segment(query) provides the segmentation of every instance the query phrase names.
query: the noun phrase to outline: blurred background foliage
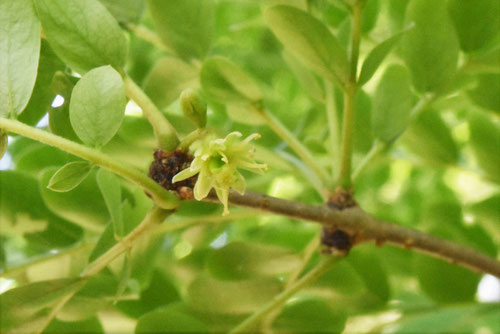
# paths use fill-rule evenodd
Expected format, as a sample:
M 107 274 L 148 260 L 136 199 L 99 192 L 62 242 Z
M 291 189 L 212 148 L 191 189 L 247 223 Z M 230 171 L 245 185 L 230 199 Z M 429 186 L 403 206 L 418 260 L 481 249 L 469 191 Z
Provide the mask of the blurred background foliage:
M 366 0 L 362 15 L 361 63 L 376 45 L 406 28 L 411 21 L 416 25 L 404 34 L 356 97 L 354 167 L 358 166 L 377 141 L 390 144 L 355 179 L 356 198 L 361 207 L 378 218 L 415 228 L 474 248 L 497 258 L 500 241 L 500 64 L 499 3 L 495 0 Z M 222 332 L 230 330 L 280 292 L 291 273 L 304 262 L 304 250 L 318 236 L 320 225 L 233 208 L 229 216 L 222 218 L 220 205 L 187 201 L 163 225 L 138 242 L 127 256 L 121 256 L 91 280 L 67 303 L 45 332 L 180 332 Z M 329 169 L 331 153 L 325 109 L 326 88 L 322 77 L 309 69 L 278 41 L 262 14 L 265 7 L 278 4 L 293 6 L 322 21 L 345 49 L 349 49 L 351 22 L 345 0 L 185 0 L 181 1 L 100 0 L 127 33 L 130 45 L 126 70 L 162 110 L 182 137 L 196 127 L 181 114 L 178 98 L 184 88 L 200 88 L 200 70 L 206 57 L 220 55 L 248 73 L 263 94 L 265 107 L 305 144 L 319 164 Z M 460 332 L 484 334 L 500 332 L 500 281 L 413 252 L 386 246 L 365 245 L 354 248 L 349 256 L 287 302 L 269 329 L 281 333 L 310 332 L 381 333 Z M 57 169 L 76 158 L 58 150 L 25 138 L 11 137 L 0 170 L 0 287 L 4 304 L 16 299 L 15 313 L 32 312 L 33 323 L 59 298 L 57 292 L 72 284 L 88 261 L 96 258 L 116 242 L 106 207 L 94 171 L 76 188 L 63 194 L 46 189 L 50 178 Z M 265 176 L 245 174 L 248 189 L 278 197 L 319 205 L 322 201 L 305 166 L 261 118 L 237 103 L 223 104 L 208 95 L 208 125 L 222 136 L 232 131 L 261 134 L 256 157 L 271 166 Z M 79 143 L 68 119 L 71 91 L 80 77 L 66 67 L 43 38 L 37 80 L 30 102 L 18 119 L 45 129 Z M 155 144 L 152 129 L 135 104 L 129 101 L 120 131 L 102 150 L 111 157 L 147 171 Z M 127 232 L 139 223 L 152 204 L 142 190 L 121 181 L 122 208 Z M 338 114 L 342 114 L 342 93 L 336 88 L 333 94 Z M 431 101 L 414 119 L 409 112 L 421 101 Z M 32 305 L 34 291 L 55 291 L 48 298 L 45 292 Z M 305 268 L 314 266 L 320 256 L 315 254 Z M 169 224 L 185 227 L 170 232 Z

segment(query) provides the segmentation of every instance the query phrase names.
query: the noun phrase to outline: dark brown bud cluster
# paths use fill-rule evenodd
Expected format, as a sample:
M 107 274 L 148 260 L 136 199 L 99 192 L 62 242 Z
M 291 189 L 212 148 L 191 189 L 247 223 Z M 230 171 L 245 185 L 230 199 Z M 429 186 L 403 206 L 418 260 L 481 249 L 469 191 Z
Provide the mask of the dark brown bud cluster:
M 149 169 L 149 177 L 166 189 L 177 192 L 182 199 L 193 199 L 193 194 L 192 189 L 193 189 L 197 179 L 197 175 L 175 183 L 172 183 L 172 179 L 176 174 L 185 169 L 190 167 L 190 165 L 194 157 L 186 151 L 178 150 L 170 152 L 160 149 L 154 151 L 154 160 Z
M 339 229 L 328 227 L 322 229 L 321 241 L 323 246 L 325 246 L 324 252 L 327 253 L 346 256 L 354 244 L 355 239 L 351 234 Z M 352 191 L 339 188 L 331 194 L 327 202 L 327 206 L 336 210 L 343 210 L 348 208 L 358 206 L 354 199 Z

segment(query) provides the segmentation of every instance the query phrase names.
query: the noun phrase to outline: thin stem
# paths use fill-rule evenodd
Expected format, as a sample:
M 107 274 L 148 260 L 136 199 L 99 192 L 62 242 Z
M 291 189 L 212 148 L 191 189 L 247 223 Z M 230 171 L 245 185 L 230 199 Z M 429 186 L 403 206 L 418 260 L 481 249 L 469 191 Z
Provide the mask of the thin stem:
M 354 6 L 352 11 L 353 29 L 351 45 L 350 62 L 350 77 L 344 93 L 344 109 L 342 135 L 341 160 L 338 184 L 345 189 L 352 188 L 351 171 L 353 138 L 354 122 L 354 111 L 355 99 L 357 88 L 356 77 L 357 79 L 357 68 L 359 56 L 359 51 L 361 32 L 361 24 L 362 2 L 358 1 Z
M 18 121 L 0 118 L 0 127 L 6 131 L 16 133 L 23 136 L 57 148 L 89 161 L 94 164 L 113 172 L 138 185 L 150 194 L 157 205 L 165 209 L 172 209 L 178 206 L 180 201 L 177 197 L 164 189 L 145 174 L 120 162 L 115 161 L 104 154 L 94 149 L 82 145 L 39 129 L 31 127 Z
M 162 234 L 192 226 L 193 225 L 211 223 L 218 223 L 248 218 L 266 215 L 264 213 L 253 210 L 244 211 L 231 213 L 225 216 L 219 215 L 221 214 L 200 217 L 181 219 L 183 220 L 173 221 L 169 222 L 169 224 L 165 224 L 159 225 L 153 228 L 151 232 L 157 234 Z
M 233 329 L 228 333 L 233 334 L 247 332 L 259 323 L 263 317 L 276 309 L 280 308 L 287 300 L 303 288 L 314 281 L 334 265 L 333 264 L 340 259 L 336 257 L 330 257 L 328 258 L 324 258 L 321 263 L 314 268 L 288 288 L 278 295 L 274 297 L 271 301 L 262 308 L 254 313 Z
M 320 240 L 319 236 L 315 236 L 309 243 L 305 248 L 302 254 L 301 262 L 299 266 L 293 270 L 288 278 L 284 288 L 285 291 L 290 289 L 297 280 L 306 267 L 318 248 L 320 244 Z M 271 328 L 274 321 L 281 311 L 281 307 L 278 307 L 271 312 L 263 319 L 262 323 L 263 333 L 272 333 Z
M 148 28 L 146 26 L 142 25 L 127 24 L 125 27 L 137 37 L 143 40 L 148 42 L 157 48 L 166 52 L 174 54 L 175 52 L 166 45 L 163 42 L 159 36 Z
M 339 139 L 339 129 L 340 129 L 338 116 L 336 111 L 335 104 L 334 93 L 334 88 L 330 81 L 324 79 L 324 83 L 326 92 L 326 109 L 328 121 L 329 130 L 329 134 L 330 150 L 332 155 L 331 160 L 332 176 L 338 172 L 338 165 L 340 148 Z
M 388 243 L 406 249 L 411 249 L 470 269 L 474 271 L 492 274 L 500 278 L 500 262 L 488 256 L 470 248 L 421 232 L 398 225 L 379 220 L 368 214 L 358 207 L 354 207 L 342 210 L 335 210 L 325 206 L 316 206 L 272 197 L 251 192 L 247 192 L 242 196 L 232 190 L 229 197 L 229 203 L 236 206 L 252 208 L 289 217 L 293 219 L 299 219 L 319 223 L 325 226 L 340 229 L 351 235 L 356 235 L 356 239 L 360 242 L 375 241 L 379 246 Z M 206 199 L 207 201 L 218 202 L 215 192 L 211 192 Z
M 199 139 L 204 136 L 207 132 L 207 130 L 205 129 L 200 129 L 198 128 L 182 138 L 178 147 L 178 148 L 182 150 L 186 150 L 190 147 L 193 142 Z
M 388 147 L 389 143 L 380 141 L 381 140 L 375 140 L 370 150 L 359 164 L 352 174 L 352 178 L 354 182 L 356 181 L 365 169 L 367 167 L 377 158 L 379 154 L 385 150 Z
M 338 185 L 345 189 L 349 189 L 352 185 L 351 174 L 353 137 L 354 117 L 354 103 L 355 89 L 348 87 L 346 92 L 344 94 L 344 105 L 343 124 L 342 133 L 341 156 L 340 168 L 339 172 Z
M 177 148 L 179 141 L 175 128 L 171 124 L 139 86 L 129 77 L 125 76 L 124 80 L 126 95 L 131 99 L 135 101 L 142 110 L 144 115 L 151 125 L 158 143 L 158 147 L 169 151 L 173 151 Z
M 152 226 L 159 224 L 173 211 L 164 210 L 154 206 L 148 213 L 141 223 L 118 243 L 94 261 L 86 266 L 80 276 L 83 278 L 88 278 L 97 274 L 102 270 L 115 258 L 132 247 L 134 241 Z M 73 290 L 65 296 L 53 307 L 48 316 L 40 326 L 38 329 L 37 333 L 42 333 L 45 329 L 69 300 L 82 288 L 86 281 L 84 280 L 75 286 Z
M 87 266 L 81 274 L 82 277 L 92 276 L 96 274 L 106 267 L 111 261 L 131 247 L 134 241 L 146 231 L 152 227 L 152 226 L 160 224 L 172 211 L 164 210 L 154 206 L 148 213 L 141 223 L 133 230 L 116 244 L 94 261 Z
M 320 166 L 307 148 L 282 124 L 280 120 L 273 116 L 268 110 L 255 108 L 256 111 L 260 113 L 267 123 L 276 134 L 286 142 L 312 171 L 322 182 L 327 188 L 331 182 L 329 177 L 325 170 Z

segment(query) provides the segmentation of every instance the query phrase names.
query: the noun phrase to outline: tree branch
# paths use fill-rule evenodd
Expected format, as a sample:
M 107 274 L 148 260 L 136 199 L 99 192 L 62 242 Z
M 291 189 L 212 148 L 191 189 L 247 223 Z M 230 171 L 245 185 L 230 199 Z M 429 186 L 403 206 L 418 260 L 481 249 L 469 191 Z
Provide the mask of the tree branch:
M 407 249 L 411 249 L 470 269 L 477 272 L 488 273 L 500 278 L 500 262 L 488 256 L 470 248 L 411 229 L 376 219 L 358 207 L 354 207 L 343 210 L 335 210 L 325 206 L 316 206 L 272 197 L 251 192 L 241 195 L 233 191 L 229 195 L 229 202 L 233 205 L 256 209 L 298 219 L 319 223 L 325 226 L 340 229 L 354 237 L 356 243 L 373 241 L 379 246 L 386 243 Z M 205 200 L 213 202 L 218 202 L 215 192 L 211 192 Z

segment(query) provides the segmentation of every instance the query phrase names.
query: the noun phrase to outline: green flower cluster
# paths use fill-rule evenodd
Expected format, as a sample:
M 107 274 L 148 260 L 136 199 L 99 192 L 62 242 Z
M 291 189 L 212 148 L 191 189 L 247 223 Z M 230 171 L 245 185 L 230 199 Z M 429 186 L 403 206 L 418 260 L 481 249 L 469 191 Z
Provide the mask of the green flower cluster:
M 261 136 L 258 134 L 252 134 L 242 141 L 238 139 L 243 135 L 238 132 L 232 132 L 223 139 L 216 139 L 213 135 L 209 135 L 204 138 L 193 143 L 191 147 L 194 151 L 194 159 L 189 168 L 184 169 L 173 177 L 172 181 L 173 183 L 184 180 L 198 174 L 198 178 L 194 188 L 194 195 L 195 199 L 200 200 L 206 197 L 211 189 L 214 188 L 219 199 L 224 206 L 224 210 L 223 215 L 228 214 L 228 201 L 229 189 L 232 188 L 243 195 L 245 188 L 245 180 L 238 170 L 240 168 L 248 170 L 262 174 L 265 169 L 267 169 L 267 165 L 256 163 L 254 159 L 255 148 L 249 142 Z

